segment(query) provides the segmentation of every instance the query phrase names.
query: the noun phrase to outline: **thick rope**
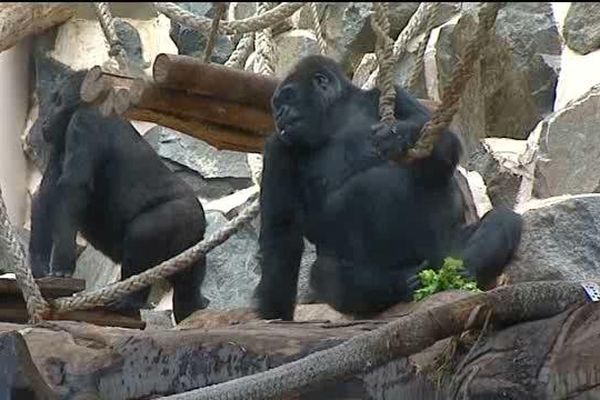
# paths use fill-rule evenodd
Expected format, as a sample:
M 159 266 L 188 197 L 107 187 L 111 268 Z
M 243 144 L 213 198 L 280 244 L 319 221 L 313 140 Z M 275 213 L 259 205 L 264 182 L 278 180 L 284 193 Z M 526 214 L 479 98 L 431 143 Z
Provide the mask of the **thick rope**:
M 120 71 L 128 71 L 128 63 L 125 50 L 116 32 L 114 25 L 114 19 L 110 11 L 108 3 L 103 3 L 94 2 L 93 5 L 102 30 L 109 45 L 109 56 L 117 61 Z
M 81 292 L 73 296 L 57 299 L 52 302 L 55 309 L 60 312 L 75 310 L 83 310 L 105 305 L 126 295 L 153 284 L 158 280 L 172 275 L 187 268 L 207 253 L 226 241 L 246 223 L 252 220 L 259 213 L 259 206 L 258 193 L 248 200 L 253 202 L 250 206 L 246 207 L 237 217 L 230 221 L 221 229 L 209 237 L 180 254 L 142 273 L 98 290 Z
M 274 75 L 276 62 L 276 52 L 273 40 L 272 28 L 268 27 L 255 33 L 256 41 L 255 46 L 256 55 L 255 62 L 257 66 L 255 69 L 257 73 L 268 75 Z M 270 4 L 267 2 L 259 2 L 258 5 L 257 12 L 258 16 L 266 15 L 270 8 Z
M 422 128 L 420 138 L 413 148 L 409 150 L 406 159 L 411 160 L 421 159 L 429 156 L 437 139 L 450 124 L 459 107 L 461 96 L 468 82 L 474 73 L 475 62 L 480 58 L 482 49 L 486 46 L 489 40 L 491 30 L 494 26 L 498 12 L 504 3 L 488 2 L 482 4 L 479 13 L 479 22 L 476 32 L 465 48 L 464 56 L 460 58 L 449 83 L 443 92 L 441 103 L 431 119 Z M 400 160 L 395 155 L 394 159 L 401 161 L 406 157 L 400 156 Z
M 408 89 L 414 93 L 418 90 L 418 86 L 424 69 L 424 59 L 426 48 L 431 36 L 433 30 L 438 19 L 441 7 L 440 7 L 439 3 L 433 3 L 427 16 L 427 25 L 425 34 L 417 49 L 415 62 L 408 84 Z
M 225 63 L 224 66 L 237 69 L 241 69 L 245 66 L 246 61 L 252 52 L 254 47 L 254 33 L 247 33 L 242 36 L 235 49 L 232 53 L 229 58 Z
M 204 58 L 204 62 L 209 63 L 211 59 L 213 53 L 217 38 L 218 34 L 218 30 L 220 22 L 223 18 L 226 10 L 226 4 L 222 2 L 215 3 L 215 14 L 213 19 L 210 33 L 205 52 Z
M 414 38 L 422 27 L 430 10 L 436 3 L 420 3 L 420 5 L 412 16 L 407 24 L 396 40 L 393 47 L 393 63 L 397 63 L 404 56 L 409 41 Z M 363 89 L 369 89 L 373 88 L 379 74 L 379 68 L 376 68 L 371 74 L 363 86 Z
M 390 25 L 387 17 L 388 11 L 388 3 L 380 2 L 378 3 L 373 3 L 374 14 L 371 18 L 371 24 L 377 38 L 376 50 L 375 52 L 379 65 L 380 72 L 377 81 L 377 86 L 380 90 L 379 112 L 382 122 L 390 124 L 394 122 L 394 110 L 396 94 L 394 84 L 394 77 L 393 42 L 389 35 Z
M 223 21 L 219 27 L 219 33 L 224 34 L 240 34 L 259 31 L 272 26 L 291 16 L 295 12 L 305 5 L 305 3 L 299 2 L 291 2 L 287 3 L 282 3 L 276 7 L 261 15 L 240 20 L 228 21 Z M 212 20 L 208 18 L 196 15 L 183 9 L 174 3 L 159 3 L 157 2 L 153 4 L 157 10 L 163 14 L 181 24 L 193 29 L 206 32 L 210 30 L 212 24 Z
M 9 265 L 13 268 L 16 278 L 17 284 L 21 291 L 27 307 L 30 323 L 36 323 L 41 322 L 50 311 L 50 307 L 48 303 L 42 296 L 40 289 L 32 275 L 31 271 L 26 263 L 24 251 L 18 239 L 8 218 L 7 210 L 0 190 L 0 250 Z
M 324 37 L 321 21 L 320 21 L 318 12 L 317 3 L 313 2 L 309 2 L 309 8 L 312 16 L 314 27 L 314 29 L 321 55 L 327 55 L 327 43 Z

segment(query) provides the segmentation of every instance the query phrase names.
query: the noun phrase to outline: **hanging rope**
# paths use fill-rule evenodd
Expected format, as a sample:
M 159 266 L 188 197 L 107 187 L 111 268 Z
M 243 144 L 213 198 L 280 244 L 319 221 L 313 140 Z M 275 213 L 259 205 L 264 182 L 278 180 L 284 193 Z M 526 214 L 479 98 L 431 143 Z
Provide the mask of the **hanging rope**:
M 299 2 L 291 2 L 287 3 L 282 3 L 276 7 L 261 15 L 240 20 L 228 21 L 223 21 L 219 27 L 219 33 L 224 34 L 240 34 L 258 31 L 272 26 L 291 16 L 295 12 L 305 5 L 305 3 Z M 175 21 L 190 28 L 200 31 L 209 31 L 212 24 L 211 19 L 196 15 L 183 9 L 174 3 L 158 3 L 152 3 L 158 11 Z
M 419 83 L 424 69 L 424 57 L 427 45 L 430 39 L 432 32 L 436 25 L 439 15 L 441 7 L 440 7 L 439 3 L 432 3 L 429 12 L 424 14 L 427 15 L 427 25 L 424 37 L 420 43 L 417 50 L 415 62 L 408 84 L 408 89 L 414 93 L 417 93 Z
M 421 3 L 410 19 L 406 26 L 400 34 L 394 44 L 393 49 L 393 62 L 396 63 L 403 58 L 409 41 L 413 39 L 421 29 L 431 9 L 436 3 Z M 371 74 L 363 86 L 363 89 L 369 89 L 373 88 L 379 74 L 379 67 L 377 67 Z
M 396 93 L 395 92 L 393 71 L 394 73 L 393 47 L 393 43 L 389 35 L 390 24 L 387 17 L 388 11 L 388 4 L 383 3 L 373 3 L 374 14 L 371 18 L 371 24 L 377 38 L 376 50 L 375 53 L 379 64 L 380 72 L 377 81 L 377 86 L 380 90 L 379 112 L 382 122 L 389 124 L 393 123 L 394 119 L 394 109 Z
M 422 129 L 420 138 L 414 147 L 408 151 L 407 160 L 414 160 L 424 158 L 431 154 L 434 145 L 438 138 L 450 124 L 459 107 L 460 98 L 469 80 L 473 76 L 475 63 L 481 56 L 481 50 L 487 45 L 490 35 L 490 31 L 494 26 L 499 10 L 505 3 L 488 2 L 482 4 L 479 13 L 479 22 L 475 34 L 466 47 L 464 55 L 457 63 L 449 83 L 443 91 L 441 102 L 435 113 Z M 395 159 L 401 162 L 405 157 L 399 155 Z
M 218 30 L 220 22 L 223 18 L 226 10 L 226 4 L 222 2 L 216 2 L 215 5 L 215 14 L 213 19 L 210 33 L 209 37 L 205 51 L 204 62 L 209 63 L 211 59 L 214 49 L 218 34 Z
M 114 25 L 114 19 L 110 11 L 108 3 L 102 3 L 94 2 L 93 6 L 105 37 L 109 45 L 109 56 L 117 61 L 120 71 L 128 71 L 128 63 L 126 53 L 122 44 L 116 32 Z
M 261 74 L 274 75 L 276 62 L 276 53 L 273 42 L 272 28 L 268 27 L 260 31 L 256 32 L 255 36 L 256 38 L 256 57 L 255 61 L 256 65 L 255 71 Z M 257 13 L 259 17 L 263 16 L 269 12 L 270 6 L 268 2 L 259 2 L 258 4 Z
M 258 193 L 248 198 L 248 203 L 252 202 L 250 206 L 246 207 L 237 217 L 230 221 L 221 229 L 209 237 L 175 257 L 137 275 L 98 290 L 81 292 L 73 296 L 57 299 L 52 302 L 53 307 L 60 312 L 75 310 L 83 310 L 105 305 L 126 295 L 151 285 L 162 278 L 166 278 L 189 267 L 193 263 L 213 249 L 226 241 L 246 223 L 251 221 L 259 212 L 259 206 Z
M 7 261 L 8 265 L 14 268 L 17 284 L 21 291 L 26 304 L 30 323 L 36 323 L 41 322 L 50 311 L 49 303 L 42 296 L 40 289 L 32 275 L 31 271 L 26 263 L 25 258 L 24 251 L 18 239 L 8 218 L 7 210 L 2 196 L 2 192 L 0 187 L 0 251 Z
M 224 66 L 237 69 L 241 69 L 245 66 L 246 61 L 253 50 L 255 38 L 254 40 L 255 33 L 247 33 L 242 36 L 235 49 L 230 56 L 229 59 L 225 62 Z
M 308 5 L 313 19 L 314 29 L 321 55 L 327 55 L 327 44 L 323 34 L 322 25 L 319 17 L 317 3 L 311 1 Z

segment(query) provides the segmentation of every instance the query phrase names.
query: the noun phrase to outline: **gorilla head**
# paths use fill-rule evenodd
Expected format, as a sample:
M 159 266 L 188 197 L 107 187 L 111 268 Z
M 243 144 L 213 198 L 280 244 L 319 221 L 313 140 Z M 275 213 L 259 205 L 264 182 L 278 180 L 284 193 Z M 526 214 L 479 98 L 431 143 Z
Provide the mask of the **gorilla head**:
M 272 105 L 277 131 L 286 144 L 310 147 L 318 146 L 328 138 L 324 133 L 323 124 L 330 110 L 351 88 L 351 83 L 336 62 L 326 57 L 315 55 L 306 58 L 299 62 L 278 87 L 273 96 Z
M 87 73 L 87 70 L 78 71 L 66 78 L 58 88 L 54 90 L 49 99 L 48 112 L 45 118 L 42 122 L 42 131 L 44 139 L 50 143 L 63 143 L 62 136 L 65 132 L 70 121 L 71 117 L 81 104 L 80 89 Z

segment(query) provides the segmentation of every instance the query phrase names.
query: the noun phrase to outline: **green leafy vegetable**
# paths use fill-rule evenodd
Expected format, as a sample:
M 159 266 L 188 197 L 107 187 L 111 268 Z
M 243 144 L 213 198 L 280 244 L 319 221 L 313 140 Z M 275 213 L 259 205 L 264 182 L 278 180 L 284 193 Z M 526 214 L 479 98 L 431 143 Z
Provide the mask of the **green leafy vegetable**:
M 430 269 L 425 269 L 418 274 L 423 287 L 415 291 L 414 296 L 414 301 L 419 301 L 435 293 L 450 289 L 458 289 L 476 292 L 482 292 L 477 287 L 476 282 L 467 279 L 460 273 L 464 270 L 463 261 L 449 257 L 444 260 L 442 268 L 437 271 Z

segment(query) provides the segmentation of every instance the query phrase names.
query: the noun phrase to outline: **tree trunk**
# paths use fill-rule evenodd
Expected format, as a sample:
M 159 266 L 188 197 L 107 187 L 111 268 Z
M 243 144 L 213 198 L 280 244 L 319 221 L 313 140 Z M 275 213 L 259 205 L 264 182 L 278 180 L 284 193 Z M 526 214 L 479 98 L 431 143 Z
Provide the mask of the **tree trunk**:
M 571 282 L 541 283 L 520 286 L 517 290 L 506 287 L 487 298 L 499 314 L 491 319 L 497 330 L 478 337 L 479 333 L 464 337 L 469 340 L 444 339 L 427 348 L 429 340 L 463 330 L 465 321 L 478 322 L 481 317 L 469 318 L 472 306 L 487 295 L 465 297 L 464 293 L 441 293 L 425 301 L 386 312 L 385 318 L 396 318 L 394 324 L 413 319 L 422 323 L 422 329 L 401 330 L 389 342 L 390 352 L 397 354 L 381 365 L 365 366 L 366 371 L 316 383 L 278 397 L 284 399 L 340 400 L 427 399 L 467 399 L 496 398 L 499 393 L 510 399 L 533 399 L 596 398 L 600 393 L 600 376 L 597 371 L 600 348 L 599 326 L 600 310 L 596 304 L 586 304 L 583 290 Z M 0 370 L 0 382 L 8 381 L 18 373 L 26 376 L 18 379 L 21 389 L 45 391 L 37 376 L 60 398 L 75 398 L 146 399 L 152 396 L 179 393 L 195 388 L 204 387 L 269 370 L 343 343 L 348 343 L 366 333 L 370 335 L 387 321 L 302 322 L 252 321 L 249 317 L 232 312 L 228 323 L 224 313 L 206 312 L 214 321 L 187 322 L 181 329 L 146 331 L 101 327 L 73 322 L 53 322 L 31 327 L 0 323 L 0 332 L 21 332 L 36 368 L 26 368 L 27 357 L 15 359 L 14 367 Z M 14 351 L 10 346 L 0 346 L 0 360 L 9 360 Z M 520 318 L 536 316 L 543 318 L 506 326 Z M 417 354 L 402 355 L 398 349 L 417 349 Z M 425 322 L 425 315 L 434 322 Z M 437 391 L 433 382 L 440 382 Z

